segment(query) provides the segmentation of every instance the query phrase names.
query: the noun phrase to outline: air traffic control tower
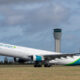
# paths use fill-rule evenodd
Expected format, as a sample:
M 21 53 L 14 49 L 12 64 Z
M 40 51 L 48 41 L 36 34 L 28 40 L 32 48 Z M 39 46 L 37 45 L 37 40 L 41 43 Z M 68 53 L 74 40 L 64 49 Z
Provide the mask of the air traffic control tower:
M 58 28 L 54 29 L 54 33 L 53 31 L 55 42 L 55 52 L 60 52 L 61 50 L 61 37 L 62 33 L 61 35 L 62 31 L 62 30 Z

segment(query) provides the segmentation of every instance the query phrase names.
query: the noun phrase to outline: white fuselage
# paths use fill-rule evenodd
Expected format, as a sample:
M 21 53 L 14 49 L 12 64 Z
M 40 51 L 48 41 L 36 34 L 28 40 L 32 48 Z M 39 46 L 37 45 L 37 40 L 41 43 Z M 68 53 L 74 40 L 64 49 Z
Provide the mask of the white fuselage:
M 53 52 L 41 50 L 30 48 L 17 46 L 6 44 L 0 43 L 0 55 L 9 56 L 23 58 L 27 58 L 28 56 L 37 55 L 42 55 L 40 56 L 45 55 L 51 55 L 54 54 L 52 55 L 57 54 L 61 54 L 59 53 Z
M 0 43 L 0 55 L 4 56 L 8 56 L 22 58 L 26 59 L 30 56 L 39 55 L 39 56 L 50 55 L 61 54 L 59 53 L 53 52 L 41 50 L 29 48 L 23 47 L 12 45 Z M 62 65 L 69 64 L 80 64 L 80 56 L 72 56 L 74 57 L 69 57 L 63 58 L 65 57 L 60 58 L 56 58 L 53 60 L 49 61 L 49 63 L 54 64 L 64 64 Z

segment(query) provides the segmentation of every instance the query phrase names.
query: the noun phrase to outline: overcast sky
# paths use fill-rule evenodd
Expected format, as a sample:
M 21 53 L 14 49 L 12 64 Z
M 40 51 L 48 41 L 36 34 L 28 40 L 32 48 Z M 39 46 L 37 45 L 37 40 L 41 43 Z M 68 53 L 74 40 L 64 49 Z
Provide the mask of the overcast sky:
M 61 42 L 62 50 L 60 50 L 64 53 L 71 53 L 79 50 L 80 48 L 80 0 L 0 0 L 0 42 L 3 43 L 7 43 L 16 45 L 29 47 L 34 48 L 41 49 L 45 50 L 54 51 L 54 45 L 53 30 L 55 28 L 61 28 L 63 29 L 62 40 L 62 44 Z

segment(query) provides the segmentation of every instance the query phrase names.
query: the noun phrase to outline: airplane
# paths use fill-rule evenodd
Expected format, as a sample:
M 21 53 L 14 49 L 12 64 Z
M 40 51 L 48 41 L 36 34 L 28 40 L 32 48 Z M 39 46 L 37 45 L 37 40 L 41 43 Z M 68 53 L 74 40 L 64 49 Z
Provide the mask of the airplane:
M 42 67 L 43 64 L 44 66 L 45 67 L 50 67 L 54 64 L 65 65 L 80 65 L 80 56 L 79 55 L 80 53 L 65 54 L 54 52 L 42 50 L 30 48 L 18 46 L 8 44 L 0 43 L 0 55 L 5 56 L 14 57 L 14 61 L 16 62 L 17 61 L 16 58 L 20 58 L 19 59 L 18 63 L 19 62 L 33 61 L 34 63 L 34 67 Z

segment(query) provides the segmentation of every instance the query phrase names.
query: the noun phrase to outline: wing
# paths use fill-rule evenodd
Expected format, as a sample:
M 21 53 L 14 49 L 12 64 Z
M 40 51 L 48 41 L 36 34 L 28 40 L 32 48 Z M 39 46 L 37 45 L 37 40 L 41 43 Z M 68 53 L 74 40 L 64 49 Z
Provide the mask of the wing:
M 59 58 L 64 57 L 65 58 L 69 56 L 72 57 L 78 55 L 76 56 L 80 55 L 80 53 L 74 53 L 70 54 L 61 54 L 49 55 L 44 55 L 44 60 L 54 60 L 55 58 Z

